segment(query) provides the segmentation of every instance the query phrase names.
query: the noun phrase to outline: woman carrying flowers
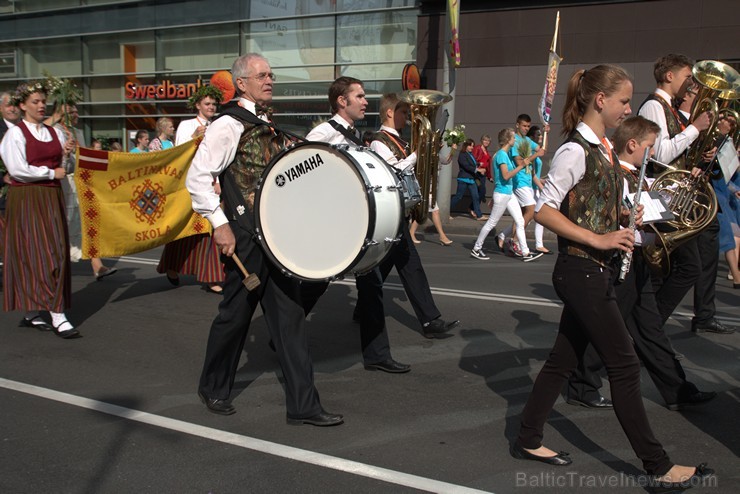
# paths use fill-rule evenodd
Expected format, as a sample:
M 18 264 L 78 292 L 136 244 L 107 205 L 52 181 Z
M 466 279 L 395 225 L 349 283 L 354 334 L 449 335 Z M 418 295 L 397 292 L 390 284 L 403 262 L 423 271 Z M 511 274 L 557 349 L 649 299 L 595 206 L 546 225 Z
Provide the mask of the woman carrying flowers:
M 65 205 L 60 183 L 66 174 L 62 164 L 64 156 L 74 151 L 75 143 L 66 139 L 63 132 L 43 124 L 46 107 L 46 86 L 40 82 L 21 83 L 12 100 L 21 110 L 23 117 L 19 124 L 8 131 L 0 145 L 0 153 L 12 180 L 7 195 L 7 220 L 4 255 L 4 311 L 25 310 L 26 314 L 20 325 L 41 330 L 52 330 L 62 338 L 75 338 L 80 334 L 67 319 L 64 311 L 71 306 L 71 283 L 68 234 L 65 213 Z M 38 310 L 50 311 L 52 326 L 39 316 Z

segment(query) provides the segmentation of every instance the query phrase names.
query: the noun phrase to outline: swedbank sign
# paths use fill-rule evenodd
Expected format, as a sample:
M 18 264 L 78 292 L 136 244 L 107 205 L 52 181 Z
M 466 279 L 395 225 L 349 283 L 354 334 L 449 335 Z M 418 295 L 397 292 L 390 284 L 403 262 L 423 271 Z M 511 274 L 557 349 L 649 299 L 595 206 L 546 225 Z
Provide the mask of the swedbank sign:
M 134 82 L 127 82 L 125 85 L 125 98 L 128 100 L 171 99 L 187 99 L 200 87 L 205 85 L 201 79 L 194 83 L 174 83 L 168 80 L 162 81 L 156 84 L 138 84 Z

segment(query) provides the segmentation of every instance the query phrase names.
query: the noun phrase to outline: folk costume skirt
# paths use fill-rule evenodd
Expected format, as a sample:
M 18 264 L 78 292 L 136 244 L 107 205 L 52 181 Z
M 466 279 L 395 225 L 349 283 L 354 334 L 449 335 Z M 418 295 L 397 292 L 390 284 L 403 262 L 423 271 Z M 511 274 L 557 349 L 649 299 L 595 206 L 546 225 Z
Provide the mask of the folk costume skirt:
M 198 281 L 202 283 L 222 283 L 225 279 L 224 267 L 221 262 L 217 246 L 209 234 L 200 234 L 180 239 L 166 244 L 157 268 L 157 273 L 166 273 L 168 269 L 184 275 L 195 275 Z
M 41 310 L 63 312 L 71 306 L 71 280 L 68 231 L 65 215 L 65 204 L 61 187 L 29 186 L 10 186 L 7 194 L 4 257 L 4 311 L 20 310 L 24 311 Z

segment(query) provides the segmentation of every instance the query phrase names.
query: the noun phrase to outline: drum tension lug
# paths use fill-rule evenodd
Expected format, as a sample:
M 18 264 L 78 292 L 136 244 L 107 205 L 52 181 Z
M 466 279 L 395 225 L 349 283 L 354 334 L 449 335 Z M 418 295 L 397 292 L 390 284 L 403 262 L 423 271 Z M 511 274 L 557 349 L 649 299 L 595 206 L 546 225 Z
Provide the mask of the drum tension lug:
M 378 243 L 376 240 L 372 239 L 366 239 L 364 245 L 364 247 L 368 247 L 378 245 Z
M 401 237 L 393 238 L 386 237 L 385 240 L 386 243 L 400 243 L 401 239 Z
M 368 186 L 367 189 L 369 191 L 377 192 L 381 192 L 383 187 L 381 186 L 383 185 L 377 185 L 375 186 Z

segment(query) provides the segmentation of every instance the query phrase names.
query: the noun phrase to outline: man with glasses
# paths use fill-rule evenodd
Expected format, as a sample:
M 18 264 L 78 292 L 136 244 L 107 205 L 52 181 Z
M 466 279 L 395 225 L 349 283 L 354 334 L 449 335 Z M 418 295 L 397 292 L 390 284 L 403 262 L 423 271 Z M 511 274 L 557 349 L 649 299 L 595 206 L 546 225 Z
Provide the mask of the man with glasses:
M 226 276 L 219 312 L 211 327 L 198 392 L 200 398 L 211 412 L 224 415 L 236 413 L 234 407 L 228 402 L 251 320 L 259 302 L 284 375 L 288 424 L 299 425 L 331 426 L 343 423 L 343 416 L 323 411 L 315 385 L 299 285 L 295 278 L 288 278 L 270 262 L 254 239 L 253 208 L 254 194 L 260 177 L 273 156 L 285 148 L 290 142 L 284 133 L 270 122 L 270 111 L 268 107 L 272 100 L 275 77 L 267 60 L 259 54 L 251 53 L 236 59 L 231 70 L 238 98 L 238 103 L 223 106 L 221 115 L 207 129 L 189 170 L 186 183 L 192 197 L 193 209 L 210 221 L 213 227 L 213 239 L 224 257 Z M 257 275 L 261 284 L 249 292 L 242 283 L 242 275 L 231 256 L 237 256 L 249 272 Z M 216 177 L 220 178 L 224 200 L 224 209 L 212 185 Z

